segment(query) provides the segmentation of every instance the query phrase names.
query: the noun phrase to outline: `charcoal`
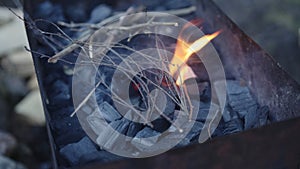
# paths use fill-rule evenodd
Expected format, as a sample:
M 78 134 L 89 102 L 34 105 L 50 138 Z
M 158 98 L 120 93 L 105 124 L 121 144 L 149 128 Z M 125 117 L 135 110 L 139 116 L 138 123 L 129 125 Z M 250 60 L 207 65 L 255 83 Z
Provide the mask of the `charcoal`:
M 101 117 L 99 112 L 96 111 L 87 117 L 87 121 L 89 125 L 94 132 L 95 134 L 100 135 L 108 124 L 105 120 Z
M 86 11 L 85 11 L 87 7 L 83 1 L 75 1 L 77 2 L 70 3 L 66 6 L 65 10 L 66 18 L 67 16 L 69 20 L 73 22 L 83 22 L 87 21 L 89 16 L 88 15 Z
M 122 117 L 109 103 L 105 102 L 103 102 L 103 103 L 99 105 L 99 110 L 101 114 L 102 117 L 106 120 L 110 122 L 115 121 L 121 118 Z
M 213 119 L 213 117 L 209 116 L 208 117 L 210 106 L 213 112 L 216 112 L 219 108 L 219 106 L 213 103 L 209 104 L 211 103 L 207 103 L 201 102 L 200 103 L 199 111 L 197 115 L 196 120 L 199 121 L 203 122 L 207 120 L 205 119 Z M 212 116 L 214 115 L 213 113 Z
M 139 131 L 136 135 L 137 136 L 133 138 L 131 142 L 135 147 L 142 151 L 143 151 L 148 148 L 154 145 L 158 140 L 159 132 L 158 132 L 154 130 L 149 127 L 145 127 L 143 130 Z M 143 138 L 148 138 L 146 139 L 141 139 Z
M 58 119 L 56 120 L 51 122 L 50 124 L 52 128 L 55 132 L 55 133 L 59 135 L 63 135 L 70 132 L 75 132 L 79 129 L 81 129 L 81 126 L 78 119 L 75 117 L 64 117 L 66 118 Z
M 165 3 L 165 7 L 168 9 L 176 9 L 185 8 L 191 6 L 192 4 L 190 0 L 169 0 L 164 2 L 167 2 Z
M 227 81 L 227 88 L 228 98 L 228 102 L 231 108 L 238 113 L 240 117 L 244 117 L 247 113 L 255 111 L 258 105 L 254 98 L 251 95 L 249 89 L 245 86 L 241 86 L 239 82 L 237 81 Z
M 94 8 L 92 12 L 91 11 L 90 20 L 87 22 L 92 23 L 97 23 L 101 21 L 111 15 L 112 11 L 112 9 L 108 6 L 104 4 L 102 4 Z
M 127 134 L 125 134 L 129 137 L 135 137 L 138 132 L 143 128 L 143 125 L 139 123 L 133 122 L 131 123 L 130 124 L 128 128 Z
M 259 108 L 252 112 L 245 115 L 244 119 L 245 123 L 244 126 L 245 130 L 252 128 L 254 128 L 262 126 L 266 124 L 267 123 L 269 108 L 266 106 L 262 106 L 264 107 Z
M 231 118 L 231 114 L 226 108 L 223 112 L 222 116 L 224 121 L 225 122 L 229 122 L 230 121 L 232 117 Z
M 122 143 L 117 142 L 120 141 L 119 138 L 121 134 L 126 135 L 126 133 L 130 124 L 130 121 L 127 119 L 123 118 L 123 119 L 115 121 L 114 121 L 109 124 L 111 126 L 108 126 L 104 129 L 103 130 L 97 138 L 97 143 L 103 147 L 107 149 L 111 149 L 114 145 Z M 122 144 L 125 144 L 124 141 Z
M 111 153 L 103 150 L 104 151 L 100 151 L 94 152 L 96 151 L 87 154 L 81 157 L 79 161 L 80 161 L 80 165 L 81 165 L 94 162 L 100 162 L 105 163 L 114 161 L 125 158 L 123 157 L 121 157 Z
M 151 122 L 153 124 L 153 128 L 152 129 L 154 130 L 162 133 L 163 132 L 169 128 L 171 124 L 169 121 L 164 118 L 160 117 L 161 118 L 156 119 Z
M 85 137 L 78 142 L 71 144 L 67 145 L 64 147 L 59 150 L 61 151 L 59 151 L 63 158 L 65 158 L 69 163 L 72 166 L 76 165 L 80 163 L 80 158 L 81 158 L 88 154 L 95 152 L 97 152 L 97 149 L 93 142 L 87 137 Z
M 185 138 L 186 138 L 192 142 L 196 137 L 196 136 L 200 135 L 201 130 L 203 129 L 204 125 L 202 122 L 195 121 L 195 122 L 192 128 Z
M 48 94 L 51 96 L 49 98 L 50 104 L 54 105 L 61 104 L 61 102 L 65 102 L 69 100 L 71 97 L 69 87 L 66 83 L 60 80 L 56 80 L 52 86 L 52 92 Z
M 225 135 L 239 132 L 243 130 L 243 124 L 241 120 L 237 118 L 236 119 L 232 119 L 232 120 L 224 124 L 224 128 L 223 133 Z
M 157 6 L 161 6 L 161 1 L 159 0 L 150 0 L 152 1 L 146 0 L 138 0 L 139 3 L 147 8 L 147 10 L 154 10 Z
M 269 111 L 270 111 L 268 106 L 262 106 L 264 107 L 260 107 L 258 111 L 259 111 L 259 126 L 263 126 L 267 124 L 269 116 Z

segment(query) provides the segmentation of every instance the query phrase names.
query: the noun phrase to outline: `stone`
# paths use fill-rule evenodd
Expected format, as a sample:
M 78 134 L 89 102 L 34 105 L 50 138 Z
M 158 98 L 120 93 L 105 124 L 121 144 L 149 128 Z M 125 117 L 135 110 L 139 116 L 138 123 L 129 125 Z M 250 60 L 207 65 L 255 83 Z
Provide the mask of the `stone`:
M 99 105 L 99 110 L 101 114 L 102 117 L 106 120 L 110 122 L 115 121 L 122 118 L 122 117 L 115 109 L 115 108 L 108 103 L 107 102 L 103 102 L 103 103 Z
M 1 155 L 0 156 L 0 168 L 3 169 L 26 169 L 26 168 L 23 164 L 16 162 L 11 159 L 8 158 Z
M 92 10 L 89 21 L 87 22 L 92 23 L 97 23 L 103 20 L 109 16 L 111 15 L 112 11 L 112 9 L 108 6 L 104 4 L 100 4 L 102 5 L 97 6 Z
M 224 121 L 225 122 L 229 122 L 231 119 L 232 118 L 230 113 L 226 108 L 223 112 L 222 116 Z
M 0 155 L 10 155 L 16 147 L 17 146 L 17 142 L 15 138 L 10 134 L 5 132 L 0 131 Z
M 27 119 L 30 124 L 38 126 L 42 126 L 45 125 L 45 117 L 40 92 L 39 90 L 36 90 L 32 91 L 23 99 L 17 104 L 15 108 L 15 112 L 20 115 L 21 115 Z
M 93 142 L 87 137 L 87 136 L 83 138 L 78 142 L 71 144 L 64 146 L 66 147 L 61 148 L 59 152 L 60 152 L 61 156 L 67 160 L 71 166 L 72 166 L 76 165 L 80 163 L 80 159 L 84 157 L 86 155 L 95 152 L 97 152 L 97 149 Z

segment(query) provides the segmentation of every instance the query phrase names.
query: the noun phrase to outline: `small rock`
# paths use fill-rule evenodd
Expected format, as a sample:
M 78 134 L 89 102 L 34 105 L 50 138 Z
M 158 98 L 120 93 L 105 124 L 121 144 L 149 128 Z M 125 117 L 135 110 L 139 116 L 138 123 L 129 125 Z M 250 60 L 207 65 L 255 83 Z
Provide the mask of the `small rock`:
M 121 118 L 122 116 L 115 110 L 113 106 L 112 106 L 108 103 L 107 102 L 103 102 L 103 103 L 99 105 L 99 110 L 100 112 L 102 117 L 106 120 L 110 122 L 115 121 Z
M 111 15 L 112 11 L 110 7 L 104 4 L 102 4 L 94 8 L 92 12 L 91 13 L 90 20 L 87 22 L 92 23 L 97 23 L 101 21 Z
M 225 122 L 229 122 L 231 119 L 231 114 L 230 113 L 226 108 L 223 112 L 222 116 L 224 121 Z
M 8 155 L 15 149 L 17 145 L 17 141 L 16 140 L 13 136 L 8 133 L 2 132 L 0 130 L 0 155 Z
M 8 158 L 1 155 L 0 156 L 0 168 L 3 169 L 26 169 L 24 165 L 14 161 Z
M 65 158 L 72 166 L 76 165 L 80 163 L 80 159 L 84 157 L 86 155 L 95 152 L 97 152 L 96 146 L 94 144 L 88 137 L 85 137 L 76 143 L 70 144 L 64 147 L 59 151 L 63 158 Z
M 45 117 L 42 102 L 39 90 L 33 90 L 35 91 L 31 91 L 21 102 L 19 102 L 15 108 L 16 113 L 23 116 L 33 125 L 37 125 L 41 126 L 45 125 Z

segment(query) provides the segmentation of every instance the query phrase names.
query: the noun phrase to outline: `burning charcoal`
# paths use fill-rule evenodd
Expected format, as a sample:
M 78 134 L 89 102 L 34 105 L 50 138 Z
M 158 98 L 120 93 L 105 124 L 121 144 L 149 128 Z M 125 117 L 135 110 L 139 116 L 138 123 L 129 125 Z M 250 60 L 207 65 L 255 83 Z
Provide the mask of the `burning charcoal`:
M 111 15 L 112 11 L 110 7 L 104 4 L 102 4 L 94 8 L 92 12 L 91 13 L 90 20 L 87 22 L 92 23 L 97 23 L 101 21 Z
M 76 165 L 80 163 L 80 158 L 81 158 L 88 154 L 95 152 L 97 152 L 97 148 L 96 147 L 93 143 L 88 137 L 85 137 L 76 143 L 70 144 L 60 149 L 60 153 L 64 159 L 65 158 L 68 161 L 71 166 L 72 166 Z
M 243 125 L 241 120 L 239 119 L 232 119 L 232 120 L 226 123 L 225 122 L 223 133 L 225 135 L 239 132 L 243 130 Z
M 267 121 L 268 116 L 269 108 L 266 106 L 259 108 L 252 112 L 245 115 L 244 119 L 245 123 L 244 125 L 245 129 L 247 129 L 259 127 L 264 125 L 268 122 Z
M 99 110 L 101 114 L 102 117 L 106 120 L 110 122 L 115 121 L 121 118 L 122 117 L 109 103 L 105 102 L 103 102 L 103 103 L 99 105 Z
M 146 127 L 135 135 L 137 136 L 133 138 L 131 143 L 137 148 L 142 151 L 152 146 L 157 142 L 159 137 L 158 137 L 160 133 L 154 130 L 149 127 Z
M 121 157 L 106 151 L 98 151 L 96 152 L 92 152 L 85 155 L 81 157 L 79 161 L 80 161 L 80 164 L 85 164 L 95 162 L 104 162 L 102 163 L 114 161 L 124 158 L 125 157 Z
M 249 89 L 245 86 L 241 86 L 239 82 L 237 81 L 227 81 L 228 102 L 228 103 L 234 111 L 238 112 L 240 117 L 244 117 L 247 113 L 255 111 L 256 107 L 257 109 L 257 104 L 253 97 L 251 95 Z

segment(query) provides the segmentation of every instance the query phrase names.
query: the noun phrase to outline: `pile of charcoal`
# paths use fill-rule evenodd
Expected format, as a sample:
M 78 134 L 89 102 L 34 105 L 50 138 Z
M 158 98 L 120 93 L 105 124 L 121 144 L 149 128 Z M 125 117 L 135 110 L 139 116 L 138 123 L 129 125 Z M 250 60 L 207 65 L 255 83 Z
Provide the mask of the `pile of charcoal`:
M 46 107 L 49 113 L 49 121 L 55 144 L 62 158 L 58 158 L 60 166 L 70 166 L 81 165 L 94 161 L 107 162 L 121 158 L 102 149 L 89 138 L 83 130 L 77 118 L 69 116 L 74 110 L 72 99 L 72 71 L 76 58 L 71 53 L 70 56 L 66 56 L 61 60 L 54 64 L 49 64 L 45 58 L 40 59 L 42 74 L 42 90 L 45 89 L 46 101 Z M 237 80 L 227 80 L 227 104 L 221 121 L 212 135 L 213 137 L 226 135 L 265 125 L 268 123 L 268 118 L 269 108 L 258 104 L 248 88 Z M 95 5 L 88 6 L 82 1 L 70 4 L 64 9 L 62 5 L 54 3 L 50 1 L 44 1 L 36 10 L 35 16 L 46 19 L 51 22 L 38 22 L 37 26 L 45 32 L 58 32 L 57 28 L 50 23 L 59 21 L 70 22 L 84 22 L 93 23 L 98 22 L 112 15 L 113 11 L 109 5 L 100 5 L 95 7 Z M 159 118 L 153 122 L 152 128 L 146 124 L 142 124 L 130 121 L 122 116 L 116 109 L 111 99 L 110 89 L 100 84 L 96 91 L 96 96 L 99 108 L 109 125 L 119 132 L 132 138 L 144 138 L 159 134 L 171 127 L 171 123 L 164 118 Z M 197 85 L 201 87 L 200 105 L 193 129 L 187 135 L 177 146 L 180 147 L 196 143 L 199 135 L 204 126 L 205 119 L 213 117 L 208 117 L 209 108 L 214 106 L 211 102 L 211 87 L 209 82 L 201 82 Z M 154 4 L 161 1 L 151 1 L 148 9 L 157 10 L 173 9 L 187 7 L 191 3 L 184 1 L 172 0 L 162 4 L 160 3 Z M 52 56 L 58 51 L 42 39 L 38 38 L 39 50 L 35 53 L 41 53 L 48 56 Z M 178 106 L 169 99 L 164 113 L 172 118 L 176 110 L 179 110 Z M 133 49 L 148 48 L 140 42 L 140 38 L 146 38 L 142 35 L 131 39 L 130 44 Z M 109 79 L 115 70 L 110 67 L 99 67 L 100 75 L 108 77 L 108 84 L 110 83 Z M 79 37 L 79 32 L 73 32 L 70 28 L 62 27 L 61 29 L 71 37 L 75 39 Z M 130 100 L 135 104 L 138 109 L 145 110 L 145 104 L 141 98 Z M 100 143 L 104 142 L 108 138 L 98 137 L 96 142 Z M 153 140 L 145 146 L 154 145 L 157 140 Z M 67 44 L 68 42 L 58 38 L 57 41 Z M 169 40 L 169 42 L 176 45 L 176 40 Z M 118 51 L 124 54 L 131 54 L 127 51 Z M 151 44 L 147 38 L 145 44 Z M 105 133 L 105 130 L 95 134 Z M 150 3 L 150 1 L 143 1 L 143 3 Z M 127 5 L 119 9 L 126 9 Z M 133 139 L 137 143 L 139 139 Z

